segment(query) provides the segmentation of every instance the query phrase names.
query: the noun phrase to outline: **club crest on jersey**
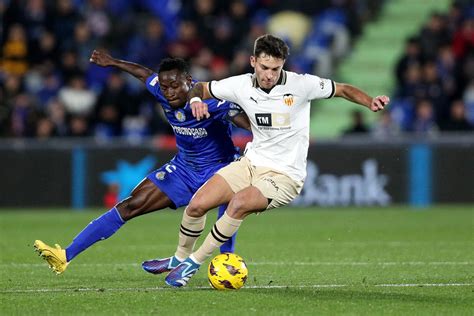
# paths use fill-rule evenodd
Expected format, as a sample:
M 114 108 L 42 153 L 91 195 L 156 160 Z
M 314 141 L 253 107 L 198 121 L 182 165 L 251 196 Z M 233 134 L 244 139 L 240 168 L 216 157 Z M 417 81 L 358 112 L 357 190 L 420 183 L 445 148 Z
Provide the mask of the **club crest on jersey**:
M 163 171 L 159 171 L 161 172 L 157 172 L 155 176 L 158 180 L 163 180 L 165 177 L 166 173 Z
M 288 106 L 292 106 L 294 102 L 294 98 L 292 94 L 285 94 L 283 97 L 283 99 L 284 103 Z
M 178 121 L 183 122 L 186 120 L 186 116 L 184 112 L 185 111 L 180 110 L 176 110 L 175 113 L 175 117 Z

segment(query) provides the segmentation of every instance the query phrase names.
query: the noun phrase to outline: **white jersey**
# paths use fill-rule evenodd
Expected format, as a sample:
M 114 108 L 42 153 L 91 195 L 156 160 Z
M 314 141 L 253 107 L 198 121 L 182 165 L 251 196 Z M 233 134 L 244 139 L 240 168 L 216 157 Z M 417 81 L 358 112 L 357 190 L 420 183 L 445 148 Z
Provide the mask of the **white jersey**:
M 275 169 L 284 173 L 298 181 L 304 181 L 306 174 L 306 162 L 309 144 L 310 106 L 310 101 L 315 99 L 330 98 L 335 94 L 335 86 L 334 81 L 307 74 L 303 75 L 283 70 L 278 84 L 268 93 L 259 88 L 255 75 L 247 74 L 232 77 L 217 81 L 210 82 L 209 87 L 210 92 L 215 98 L 234 102 L 244 110 L 250 119 L 253 136 L 253 141 L 247 144 L 244 155 L 256 166 L 263 166 Z

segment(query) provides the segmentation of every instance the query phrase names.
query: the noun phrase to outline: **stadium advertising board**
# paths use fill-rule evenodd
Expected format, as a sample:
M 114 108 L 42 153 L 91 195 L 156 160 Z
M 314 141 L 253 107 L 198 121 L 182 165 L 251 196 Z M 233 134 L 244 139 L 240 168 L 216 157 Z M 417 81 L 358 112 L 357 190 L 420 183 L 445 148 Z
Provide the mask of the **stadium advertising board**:
M 306 181 L 302 193 L 292 204 L 299 206 L 384 206 L 392 204 L 409 204 L 415 206 L 427 206 L 433 203 L 474 203 L 474 171 L 472 164 L 474 153 L 470 146 L 459 146 L 451 144 L 373 144 L 334 143 L 312 144 L 309 150 Z M 125 198 L 137 183 L 150 171 L 166 163 L 176 152 L 169 150 L 157 150 L 151 146 L 102 146 L 90 145 L 80 147 L 70 146 L 23 146 L 19 148 L 0 146 L 0 161 L 4 180 L 0 184 L 0 207 L 71 207 L 77 209 L 88 207 L 103 207 L 106 194 L 112 185 L 117 187 L 117 198 Z

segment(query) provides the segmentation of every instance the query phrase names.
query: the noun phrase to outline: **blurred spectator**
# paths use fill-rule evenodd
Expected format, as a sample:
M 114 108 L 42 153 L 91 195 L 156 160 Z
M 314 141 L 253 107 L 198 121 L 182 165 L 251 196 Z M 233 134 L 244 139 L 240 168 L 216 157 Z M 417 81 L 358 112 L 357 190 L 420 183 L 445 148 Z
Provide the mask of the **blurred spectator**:
M 431 136 L 436 135 L 439 129 L 436 123 L 435 119 L 435 115 L 433 105 L 430 100 L 426 99 L 422 99 L 417 103 L 416 108 L 416 112 L 414 121 L 412 131 L 420 135 L 427 135 Z
M 73 0 L 57 0 L 56 3 L 56 9 L 53 15 L 53 31 L 60 43 L 61 49 L 65 49 L 70 48 L 73 44 L 73 40 L 74 28 L 76 24 L 79 19 L 79 15 L 76 11 L 73 4 Z
M 91 112 L 96 100 L 96 95 L 92 91 L 87 89 L 86 84 L 83 77 L 78 75 L 71 78 L 68 84 L 59 90 L 59 99 L 64 105 L 68 113 L 75 115 L 87 115 Z
M 377 121 L 371 130 L 371 135 L 376 138 L 387 139 L 400 135 L 400 128 L 398 124 L 392 119 L 392 115 L 390 111 L 382 111 L 380 119 Z
M 445 17 L 441 13 L 437 12 L 433 12 L 430 17 L 428 22 L 422 30 L 420 36 L 421 47 L 424 55 L 430 58 L 435 58 L 439 48 L 444 44 L 449 43 L 450 39 Z
M 192 62 L 190 67 L 190 71 L 193 75 L 193 79 L 194 78 L 199 81 L 208 81 L 213 79 L 210 72 L 210 65 L 214 57 L 212 51 L 206 47 L 201 49 L 196 57 L 192 59 Z M 246 59 L 246 63 L 248 64 L 248 59 Z
M 58 49 L 58 44 L 55 36 L 52 32 L 44 31 L 40 35 L 38 40 L 33 48 L 34 54 L 30 54 L 30 61 L 33 66 L 39 66 L 45 68 L 52 68 L 58 65 L 59 54 Z
M 452 104 L 450 110 L 450 116 L 448 120 L 441 125 L 441 130 L 448 131 L 469 131 L 473 130 L 472 125 L 467 121 L 466 114 L 464 102 L 461 100 L 455 100 Z
M 88 117 L 79 115 L 74 115 L 72 116 L 71 116 L 69 121 L 70 131 L 68 136 L 75 137 L 86 137 L 91 136 Z
M 36 124 L 36 128 L 35 137 L 41 140 L 50 138 L 56 136 L 53 122 L 47 117 L 42 116 L 37 120 Z
M 78 63 L 77 54 L 74 50 L 67 50 L 66 52 L 65 50 L 61 56 L 61 59 L 60 70 L 61 74 L 63 83 L 67 83 L 68 82 L 74 77 L 83 76 L 83 72 L 80 67 Z
M 16 137 L 30 137 L 34 135 L 35 115 L 35 107 L 32 101 L 31 97 L 24 93 L 21 93 L 14 98 L 12 105 L 10 125 L 10 128 L 8 132 L 9 136 Z
M 467 119 L 470 123 L 470 124 L 474 126 L 474 80 L 471 80 L 465 91 L 463 97 L 462 95 L 466 108 L 466 115 Z
M 67 119 L 66 110 L 63 104 L 55 98 L 49 101 L 46 112 L 49 118 L 54 125 L 55 131 L 56 136 L 68 136 L 69 132 L 69 128 Z
M 152 69 L 157 69 L 160 60 L 165 56 L 166 52 L 167 42 L 161 22 L 157 19 L 151 18 L 147 20 L 145 27 L 145 33 L 139 33 L 131 39 L 128 48 L 128 60 L 132 60 L 140 64 L 148 65 Z
M 460 28 L 455 31 L 453 38 L 452 44 L 453 52 L 456 58 L 461 59 L 465 58 L 468 52 L 472 52 L 474 48 L 474 17 L 472 16 L 466 18 L 462 23 Z
M 267 26 L 268 32 L 282 38 L 286 41 L 293 51 L 299 51 L 302 45 L 304 40 L 308 33 L 311 25 L 310 20 L 308 16 L 302 13 L 288 10 L 289 11 L 281 11 L 275 14 L 270 17 Z M 317 30 L 320 32 L 323 30 Z
M 169 44 L 167 51 L 169 55 L 187 60 L 197 56 L 203 47 L 203 42 L 198 34 L 198 31 L 194 22 L 187 20 L 183 20 L 180 24 L 178 35 L 178 39 Z
M 443 85 L 439 76 L 437 67 L 435 61 L 429 60 L 424 63 L 423 69 L 423 97 L 430 100 L 434 108 L 435 114 L 435 119 L 438 124 L 443 124 L 445 119 L 449 116 L 449 100 Z
M 92 51 L 97 45 L 97 41 L 92 37 L 90 27 L 85 21 L 81 21 L 75 25 L 74 32 L 74 43 L 73 47 L 72 47 L 77 54 L 77 63 L 81 69 L 86 69 L 89 65 L 89 58 Z
M 107 36 L 111 29 L 111 23 L 109 15 L 107 13 L 107 0 L 88 0 L 83 15 L 86 19 L 86 22 L 94 37 L 102 37 Z
M 418 37 L 412 36 L 406 40 L 405 44 L 404 53 L 401 58 L 397 62 L 395 71 L 398 85 L 404 85 L 405 83 L 408 68 L 412 65 L 419 66 L 423 63 L 423 61 L 420 42 Z
M 364 120 L 364 117 L 361 111 L 357 110 L 353 110 L 351 118 L 352 118 L 351 124 L 348 129 L 344 130 L 344 135 L 347 135 L 364 134 L 370 131 L 369 130 Z
M 11 26 L 8 32 L 7 39 L 2 48 L 2 53 L 3 57 L 2 64 L 2 68 L 7 74 L 18 75 L 22 75 L 26 73 L 29 68 L 28 61 L 28 43 L 27 38 L 24 27 L 20 24 L 15 24 Z
M 56 97 L 60 88 L 60 81 L 57 75 L 51 72 L 45 74 L 41 77 L 42 81 L 42 84 L 39 90 L 37 91 L 36 96 L 40 104 L 40 107 L 46 106 L 52 98 Z
M 26 6 L 22 20 L 22 24 L 23 24 L 28 33 L 28 37 L 30 41 L 39 41 L 43 31 L 50 28 L 51 18 L 49 15 L 49 11 L 47 9 L 45 0 L 26 0 Z

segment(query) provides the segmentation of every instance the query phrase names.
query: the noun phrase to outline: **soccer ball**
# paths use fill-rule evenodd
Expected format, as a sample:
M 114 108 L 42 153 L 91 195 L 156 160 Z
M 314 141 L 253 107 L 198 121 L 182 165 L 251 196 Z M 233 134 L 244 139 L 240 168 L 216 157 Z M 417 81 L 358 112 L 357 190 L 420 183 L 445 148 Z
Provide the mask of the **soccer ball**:
M 208 267 L 208 279 L 212 287 L 218 290 L 235 289 L 241 288 L 246 282 L 248 275 L 248 269 L 243 259 L 239 256 L 233 253 L 224 253 L 218 255 L 212 259 Z

